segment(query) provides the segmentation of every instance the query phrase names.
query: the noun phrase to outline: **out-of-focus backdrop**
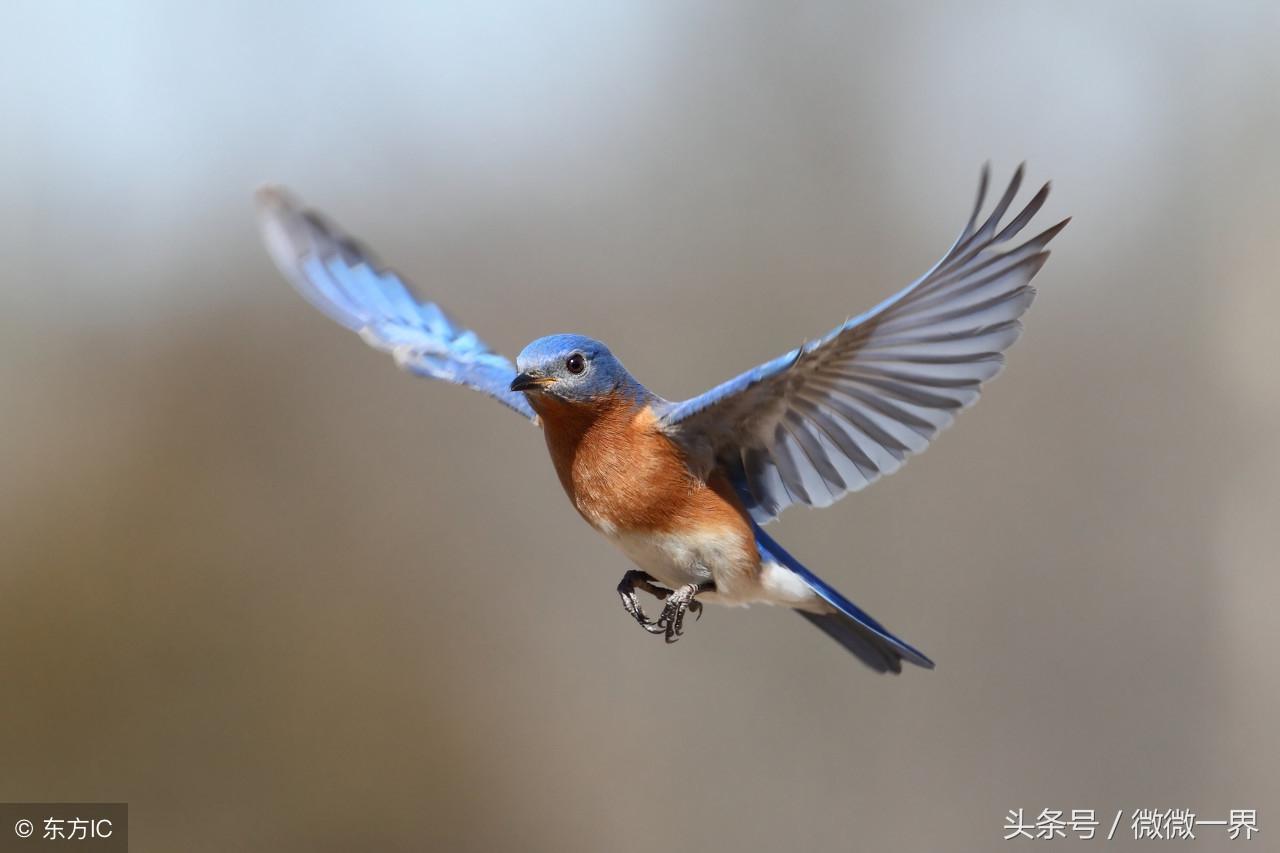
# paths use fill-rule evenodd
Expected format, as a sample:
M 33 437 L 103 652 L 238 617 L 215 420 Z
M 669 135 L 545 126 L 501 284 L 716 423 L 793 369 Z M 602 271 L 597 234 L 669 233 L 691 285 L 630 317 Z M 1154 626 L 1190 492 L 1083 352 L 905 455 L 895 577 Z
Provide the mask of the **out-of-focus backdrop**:
M 1008 810 L 1095 809 L 1104 827 L 1123 808 L 1119 847 L 1135 808 L 1190 809 L 1207 819 L 1256 808 L 1263 847 L 1280 834 L 1277 518 L 1280 459 L 1275 247 L 1280 228 L 1280 12 L 1275 4 L 426 3 L 9 3 L 0 16 L 0 257 L 0 799 L 129 801 L 135 850 L 415 850 L 484 851 L 989 850 L 1000 845 Z M 824 331 L 922 273 L 962 227 L 983 160 L 1001 181 L 1026 158 L 1029 184 L 1056 182 L 1042 225 L 1071 213 L 1007 371 L 933 448 L 898 474 L 824 512 L 793 510 L 775 528 L 793 552 L 938 661 L 938 669 L 880 678 L 784 611 L 710 609 L 674 648 L 638 631 L 613 594 L 625 560 L 582 524 L 564 500 L 537 431 L 479 395 L 410 377 L 305 305 L 272 268 L 259 243 L 249 196 L 261 181 L 283 182 L 330 214 L 508 355 L 543 333 L 580 330 L 607 341 L 636 375 L 668 398 L 688 396 Z M 1226 831 L 1204 827 L 1178 850 L 1227 849 Z

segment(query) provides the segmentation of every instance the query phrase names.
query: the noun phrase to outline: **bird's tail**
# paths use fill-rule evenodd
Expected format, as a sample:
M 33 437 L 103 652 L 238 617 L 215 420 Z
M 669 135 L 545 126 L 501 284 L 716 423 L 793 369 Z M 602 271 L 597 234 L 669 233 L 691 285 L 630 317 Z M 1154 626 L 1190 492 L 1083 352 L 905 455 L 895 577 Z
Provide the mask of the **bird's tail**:
M 834 612 L 818 613 L 797 610 L 805 619 L 819 628 L 870 667 L 878 671 L 900 673 L 902 659 L 930 670 L 934 667 L 933 662 L 919 651 L 893 635 L 874 619 L 803 566 L 757 525 L 752 522 L 758 546 L 764 555 L 785 566 L 797 575 L 832 608 Z

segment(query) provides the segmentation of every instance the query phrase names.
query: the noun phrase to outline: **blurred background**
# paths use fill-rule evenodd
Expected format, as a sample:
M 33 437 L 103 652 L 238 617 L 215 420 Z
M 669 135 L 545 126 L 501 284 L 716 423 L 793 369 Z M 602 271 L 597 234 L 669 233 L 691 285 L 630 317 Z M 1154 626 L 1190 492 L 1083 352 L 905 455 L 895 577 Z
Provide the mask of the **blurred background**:
M 0 17 L 0 250 L 6 268 L 0 294 L 0 799 L 129 801 L 134 850 L 453 851 L 989 850 L 1000 846 L 1009 809 L 1095 809 L 1103 823 L 1140 808 L 1185 808 L 1214 820 L 1237 808 L 1258 809 L 1259 850 L 1280 834 L 1277 521 L 1280 442 L 1274 250 L 1280 219 L 1280 8 L 1272 3 L 668 3 L 6 3 Z M 791 614 L 712 609 L 672 648 L 637 630 L 613 593 L 626 561 L 569 509 L 536 430 L 479 395 L 410 377 L 306 305 L 274 271 L 258 241 L 250 196 L 260 182 L 282 182 L 327 212 L 508 355 L 546 332 L 579 331 L 607 340 L 635 375 L 671 399 L 694 394 L 867 308 L 927 269 L 965 223 L 981 164 L 990 158 L 998 185 L 1026 158 L 1029 186 L 1056 182 L 1040 227 L 1071 213 L 1008 369 L 974 410 L 902 472 L 824 512 L 792 510 L 771 530 L 799 557 L 936 660 L 938 669 L 879 678 Z M 1233 849 L 1220 827 L 1177 849 Z

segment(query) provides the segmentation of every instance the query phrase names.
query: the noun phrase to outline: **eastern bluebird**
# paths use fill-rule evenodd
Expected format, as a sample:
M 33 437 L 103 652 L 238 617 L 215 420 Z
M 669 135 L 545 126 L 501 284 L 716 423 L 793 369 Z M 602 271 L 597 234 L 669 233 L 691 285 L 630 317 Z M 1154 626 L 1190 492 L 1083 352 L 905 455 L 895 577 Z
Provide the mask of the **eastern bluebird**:
M 582 518 L 616 546 L 639 568 L 626 572 L 617 590 L 628 613 L 645 629 L 672 642 L 682 635 L 686 612 L 700 615 L 703 601 L 735 605 L 766 603 L 791 607 L 876 671 L 899 673 L 902 660 L 931 669 L 934 664 L 802 565 L 761 528 L 793 503 L 822 507 L 895 471 L 979 397 L 981 384 L 998 374 L 1035 294 L 1029 283 L 1048 258 L 1047 245 L 1069 219 L 1010 249 L 1003 249 L 1044 205 L 1047 183 L 1005 227 L 999 226 L 1021 184 L 1022 166 L 987 220 L 978 223 L 989 179 L 984 166 L 974 212 L 954 245 L 925 275 L 885 301 L 820 337 L 684 402 L 668 402 L 634 379 L 605 345 L 582 335 L 557 334 L 531 342 L 512 364 L 432 303 L 415 301 L 403 279 L 314 212 L 304 210 L 282 190 L 267 187 L 257 194 L 264 239 L 279 269 L 312 304 L 414 373 L 476 388 L 539 425 L 563 489 Z M 647 616 L 636 597 L 639 588 L 665 602 L 657 619 Z

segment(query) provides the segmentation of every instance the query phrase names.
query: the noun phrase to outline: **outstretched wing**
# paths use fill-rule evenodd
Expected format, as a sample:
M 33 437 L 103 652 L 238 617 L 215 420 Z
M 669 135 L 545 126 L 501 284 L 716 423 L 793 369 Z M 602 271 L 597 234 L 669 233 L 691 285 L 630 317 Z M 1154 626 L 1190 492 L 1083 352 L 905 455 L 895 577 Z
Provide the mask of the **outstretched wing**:
M 282 188 L 266 187 L 256 193 L 261 231 L 268 250 L 281 272 L 308 301 L 335 321 L 357 333 L 370 345 L 392 355 L 400 366 L 413 373 L 469 387 L 486 393 L 529 419 L 537 418 L 522 394 L 508 390 L 516 372 L 510 360 L 494 352 L 471 331 L 460 326 L 433 302 L 417 302 L 401 276 L 381 266 L 369 252 L 314 211 L 306 210 Z
M 1020 336 L 1020 318 L 1035 297 L 1029 282 L 1047 260 L 1046 244 L 1070 221 L 1066 219 L 1014 248 L 1004 249 L 1041 208 L 1050 190 L 1047 183 L 1003 229 L 999 226 L 1021 184 L 1021 165 L 990 217 L 978 225 L 990 175 L 984 166 L 973 215 L 954 245 L 929 272 L 903 290 L 823 336 L 661 413 L 660 426 L 704 464 L 719 464 L 728 471 L 753 517 L 763 524 L 795 502 L 822 507 L 898 469 L 910 454 L 922 452 L 959 410 L 977 401 L 981 383 L 994 377 L 1003 367 L 1003 353 Z

